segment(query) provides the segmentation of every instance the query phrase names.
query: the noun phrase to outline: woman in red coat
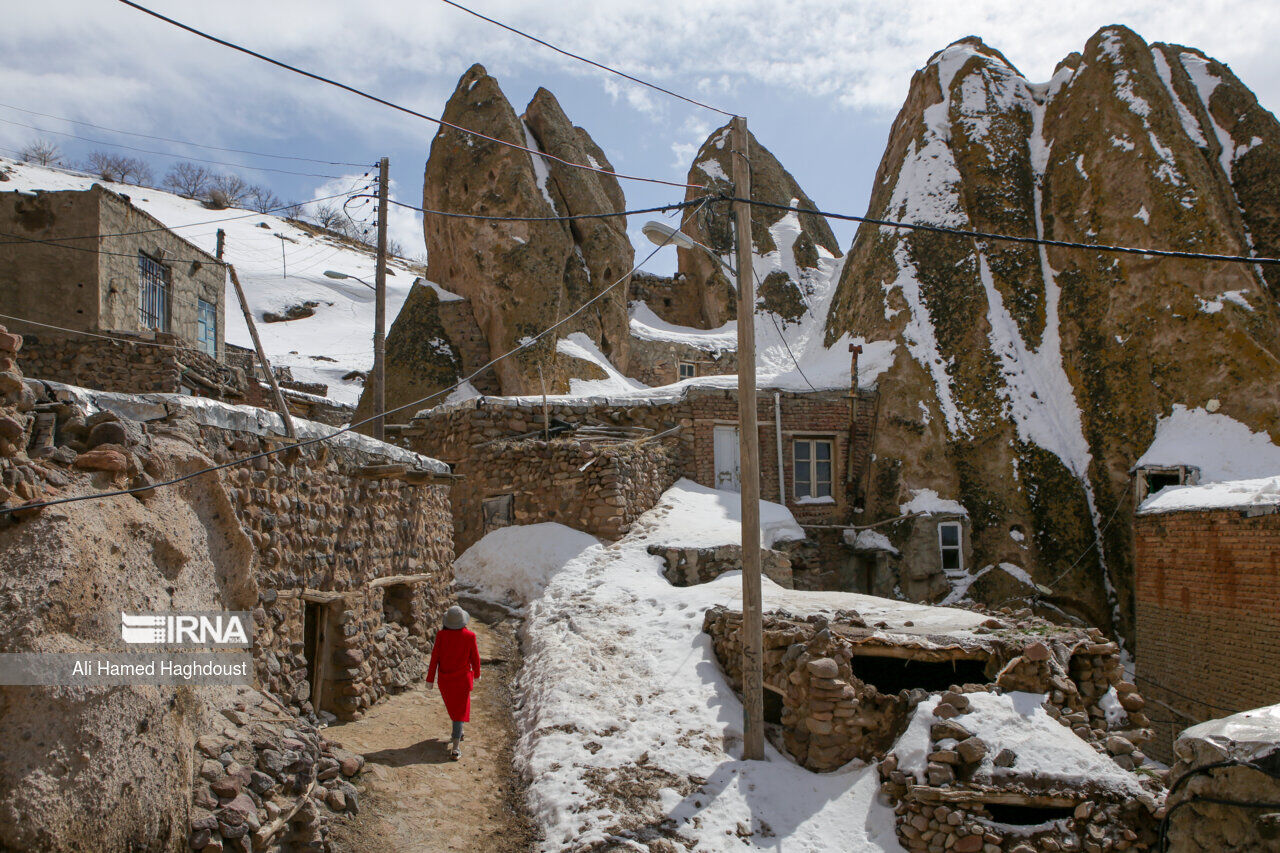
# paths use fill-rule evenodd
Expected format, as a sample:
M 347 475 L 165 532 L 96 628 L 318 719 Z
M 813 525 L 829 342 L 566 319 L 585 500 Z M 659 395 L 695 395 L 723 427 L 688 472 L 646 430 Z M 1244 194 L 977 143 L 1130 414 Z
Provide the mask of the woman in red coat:
M 476 634 L 465 627 L 469 620 L 469 614 L 456 604 L 446 612 L 443 622 L 444 628 L 437 633 L 432 649 L 426 681 L 429 690 L 438 673 L 440 692 L 453 723 L 450 746 L 450 757 L 456 761 L 460 756 L 460 743 L 463 738 L 463 723 L 470 720 L 470 695 L 474 682 L 480 678 L 480 662 Z

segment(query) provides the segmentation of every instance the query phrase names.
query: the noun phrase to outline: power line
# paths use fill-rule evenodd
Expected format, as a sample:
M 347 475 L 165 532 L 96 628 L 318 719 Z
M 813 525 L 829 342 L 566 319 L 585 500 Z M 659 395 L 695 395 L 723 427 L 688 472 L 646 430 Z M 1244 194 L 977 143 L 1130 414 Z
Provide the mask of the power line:
M 630 75 L 611 67 L 571 52 L 516 28 L 482 14 L 451 0 L 441 0 L 447 4 L 476 17 L 550 49 L 563 55 L 582 62 L 641 85 L 694 105 L 733 118 L 736 114 L 715 107 L 680 94 L 653 83 Z
M 649 213 L 672 211 L 706 203 L 711 197 L 700 197 L 694 199 L 651 208 L 628 210 L 612 213 L 583 214 L 543 217 L 524 217 L 496 216 L 451 212 L 428 209 L 389 199 L 391 204 L 425 214 L 454 218 L 462 218 L 489 221 L 523 222 L 565 221 L 588 219 L 604 219 Z M 372 198 L 367 195 L 358 195 L 353 198 Z
M 78 330 L 40 322 L 21 317 L 4 314 L 0 313 L 0 318 L 35 326 L 91 337 L 104 339 L 120 343 L 168 349 L 183 350 L 194 350 L 195 347 L 166 344 L 156 342 L 106 335 L 85 330 Z
M 716 200 L 730 202 L 741 202 L 756 206 L 880 226 L 924 231 L 979 239 L 1103 252 L 1239 263 L 1280 265 L 1280 258 L 1256 257 L 1153 249 L 1112 245 L 1083 243 L 976 231 L 919 223 L 912 223 L 846 214 L 835 213 L 725 195 L 720 195 Z
M 204 468 L 170 480 L 131 488 L 69 497 L 8 507 L 0 507 L 0 515 L 52 506 L 133 494 L 178 484 L 200 476 L 240 465 L 279 453 L 320 443 L 378 419 L 425 403 L 455 390 L 476 377 L 500 361 L 528 348 L 551 332 L 562 326 L 624 282 L 638 269 L 669 243 L 674 235 L 670 234 L 644 258 L 614 282 L 552 325 L 525 340 L 513 349 L 496 357 L 453 385 L 409 403 L 377 413 L 365 419 L 340 428 L 329 434 L 281 446 Z
M 298 176 L 332 179 L 340 179 L 345 176 L 303 172 L 205 159 L 135 147 L 113 142 L 85 137 L 62 131 L 49 130 L 32 125 L 1 118 L 0 122 L 37 131 L 39 133 L 60 135 L 99 145 L 103 145 L 148 154 L 186 161 L 192 161 L 235 168 Z
M 0 102 L 1 107 L 29 114 L 93 128 L 119 134 L 218 151 L 243 154 L 260 157 L 308 162 L 326 165 L 364 167 L 369 164 L 340 161 L 334 161 L 290 155 L 276 154 L 233 148 L 215 146 L 189 141 L 122 130 L 75 119 L 43 113 Z
M 278 67 L 335 87 L 409 115 L 483 139 L 554 161 L 570 167 L 612 176 L 618 178 L 685 188 L 706 189 L 702 186 L 646 177 L 626 175 L 601 168 L 572 162 L 553 155 L 495 137 L 490 136 L 417 111 L 340 82 L 277 60 L 247 48 L 202 31 L 156 12 L 130 0 L 117 0 L 122 3 L 141 12 L 205 39 L 253 57 Z

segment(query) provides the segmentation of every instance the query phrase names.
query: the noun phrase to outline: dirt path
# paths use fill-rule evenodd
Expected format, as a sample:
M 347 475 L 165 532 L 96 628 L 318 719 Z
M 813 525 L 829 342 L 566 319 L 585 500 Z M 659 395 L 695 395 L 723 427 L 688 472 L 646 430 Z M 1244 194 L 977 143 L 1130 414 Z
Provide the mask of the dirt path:
M 367 762 L 357 787 L 363 789 L 360 816 L 337 825 L 331 837 L 334 849 L 346 853 L 373 853 L 377 851 L 494 851 L 508 853 L 532 850 L 537 836 L 524 808 L 524 789 L 512 768 L 513 727 L 511 718 L 510 680 L 519 669 L 519 651 L 511 620 L 486 625 L 474 617 L 470 626 L 477 634 L 482 662 L 482 677 L 472 696 L 471 722 L 467 723 L 461 761 L 453 762 L 447 756 L 450 721 L 437 691 L 419 686 L 377 705 L 360 721 L 336 724 L 325 730 L 325 736 L 365 755 Z

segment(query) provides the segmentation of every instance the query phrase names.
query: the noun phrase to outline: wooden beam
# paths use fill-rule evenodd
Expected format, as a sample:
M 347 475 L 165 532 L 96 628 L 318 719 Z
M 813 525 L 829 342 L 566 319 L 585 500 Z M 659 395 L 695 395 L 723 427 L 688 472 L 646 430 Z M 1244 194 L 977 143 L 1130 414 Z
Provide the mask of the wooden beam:
M 958 660 L 989 660 L 992 653 L 979 648 L 951 647 L 937 648 L 919 647 L 908 645 L 881 645 L 885 641 L 875 638 L 869 638 L 862 640 L 841 633 L 842 638 L 850 640 L 852 644 L 851 651 L 855 656 L 870 656 L 922 661 L 923 662 L 944 662 Z
M 993 804 L 1056 808 L 1073 808 L 1088 798 L 1084 794 L 1078 797 L 1064 794 L 1035 794 L 1012 791 L 992 791 L 957 789 L 946 789 L 917 785 L 908 787 L 907 796 L 924 802 L 962 804 Z
M 324 591 L 309 589 L 303 589 L 298 595 L 305 601 L 327 605 L 346 598 L 349 592 L 328 591 Z
M 431 573 L 421 573 L 419 574 L 386 576 L 373 579 L 366 586 L 371 589 L 402 584 L 416 584 L 426 582 L 432 579 L 435 575 Z
M 410 471 L 408 464 L 400 463 L 386 463 L 384 464 L 372 464 L 364 465 L 355 472 L 355 476 L 367 479 L 380 480 L 402 477 Z
M 291 438 L 296 438 L 296 431 L 289 411 L 270 363 L 266 356 L 261 344 L 255 323 L 233 264 L 226 264 L 227 268 L 239 302 L 258 357 L 263 367 L 274 396 L 278 412 L 282 418 L 287 435 Z M 251 376 L 249 381 L 257 381 Z

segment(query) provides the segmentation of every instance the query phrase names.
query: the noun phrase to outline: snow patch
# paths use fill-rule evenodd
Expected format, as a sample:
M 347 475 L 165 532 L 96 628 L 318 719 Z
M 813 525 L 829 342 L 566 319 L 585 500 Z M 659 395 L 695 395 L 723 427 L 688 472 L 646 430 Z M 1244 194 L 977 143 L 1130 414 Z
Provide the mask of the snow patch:
M 541 594 L 551 576 L 565 564 L 600 543 L 595 537 L 557 523 L 538 524 L 498 528 L 488 533 L 455 560 L 454 566 L 457 583 L 483 598 L 517 608 L 523 607 Z M 512 563 L 512 554 L 519 554 L 519 561 Z
M 1248 426 L 1222 413 L 1211 413 L 1201 408 L 1191 408 L 1175 403 L 1169 416 L 1158 419 L 1154 441 L 1137 461 L 1134 467 L 1191 465 L 1199 468 L 1201 483 L 1219 482 L 1280 475 L 1280 447 L 1274 445 L 1265 431 L 1253 432 Z
M 968 512 L 963 505 L 954 500 L 942 498 L 932 488 L 912 489 L 912 496 L 909 501 L 900 505 L 899 510 L 901 514 L 924 513 L 934 515 L 958 515 L 967 516 Z

